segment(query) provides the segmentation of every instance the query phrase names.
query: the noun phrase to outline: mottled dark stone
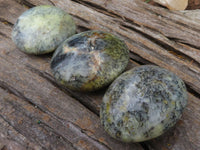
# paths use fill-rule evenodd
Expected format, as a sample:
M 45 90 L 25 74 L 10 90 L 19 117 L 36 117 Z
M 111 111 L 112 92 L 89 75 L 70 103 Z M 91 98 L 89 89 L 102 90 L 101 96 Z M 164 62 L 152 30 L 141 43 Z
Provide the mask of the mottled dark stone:
M 22 51 L 31 54 L 37 54 L 35 55 L 48 53 L 54 51 L 60 44 L 63 41 L 70 36 L 74 34 L 75 34 L 76 27 L 74 21 L 73 21 L 71 16 L 59 8 L 53 6 L 43 5 L 44 6 L 40 6 L 32 8 L 23 13 L 18 19 L 14 26 L 12 33 L 12 38 L 17 47 Z
M 51 64 L 51 68 L 56 79 L 60 83 L 73 90 L 82 91 L 92 91 L 97 90 L 111 83 L 118 75 L 122 73 L 126 67 L 128 63 L 129 59 L 129 52 L 127 47 L 125 43 L 114 35 L 105 32 L 99 31 L 88 31 L 73 36 L 66 40 L 55 52 L 52 59 Z
M 187 93 L 185 85 L 183 81 L 173 73 L 165 69 L 156 66 L 150 65 L 145 65 L 143 66 L 137 67 L 124 73 L 117 78 L 111 85 L 105 94 L 103 100 L 100 111 L 100 116 L 101 122 L 106 131 L 113 137 L 119 140 L 126 142 L 140 142 L 148 140 L 159 136 L 173 126 L 181 116 L 184 108 L 186 107 L 187 101 Z

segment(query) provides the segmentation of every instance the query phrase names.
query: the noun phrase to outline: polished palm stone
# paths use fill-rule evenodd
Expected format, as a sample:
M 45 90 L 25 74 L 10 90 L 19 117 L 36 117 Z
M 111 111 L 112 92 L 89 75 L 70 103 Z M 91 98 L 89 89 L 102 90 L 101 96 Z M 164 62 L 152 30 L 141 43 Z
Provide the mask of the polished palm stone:
M 173 126 L 181 116 L 184 108 L 186 107 L 187 101 L 187 94 L 185 85 L 183 81 L 173 73 L 169 71 L 159 67 L 151 65 L 145 65 L 143 66 L 137 67 L 124 73 L 117 78 L 111 85 L 105 94 L 103 100 L 100 110 L 100 116 L 101 122 L 106 131 L 113 137 L 119 140 L 126 142 L 140 142 L 148 140 L 159 136 Z
M 126 67 L 128 63 L 129 59 L 129 52 L 127 47 L 125 43 L 117 37 L 111 34 L 105 32 L 99 31 L 87 31 L 73 36 L 64 41 L 62 45 L 56 50 L 53 56 L 51 63 L 51 68 L 55 77 L 57 81 L 65 86 L 70 89 L 78 91 L 92 91 L 97 90 L 105 86 L 112 82 Z
M 76 26 L 71 16 L 59 8 L 53 6 L 43 5 L 41 6 L 35 7 L 28 10 L 21 15 L 18 19 L 14 26 L 12 33 L 12 38 L 17 47 L 22 51 L 31 54 L 43 54 L 51 52 L 55 50 L 59 45 L 59 44 L 67 38 L 75 33 Z

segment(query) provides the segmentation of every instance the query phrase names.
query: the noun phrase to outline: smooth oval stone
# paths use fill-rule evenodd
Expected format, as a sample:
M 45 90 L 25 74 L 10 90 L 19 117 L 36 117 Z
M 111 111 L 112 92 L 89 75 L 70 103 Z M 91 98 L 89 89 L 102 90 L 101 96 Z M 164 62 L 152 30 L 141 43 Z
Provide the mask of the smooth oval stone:
M 148 140 L 159 136 L 173 126 L 181 116 L 183 110 L 186 106 L 187 102 L 187 93 L 185 85 L 183 81 L 173 73 L 169 71 L 159 67 L 151 65 L 146 65 L 137 67 L 126 72 L 119 76 L 111 85 L 105 94 L 100 110 L 100 116 L 101 122 L 106 131 L 113 137 L 119 140 L 126 142 L 140 142 Z
M 54 51 L 60 44 L 62 42 L 67 38 L 72 35 L 75 34 L 76 27 L 74 21 L 73 21 L 71 16 L 64 11 L 59 8 L 53 6 L 43 5 L 41 6 L 35 7 L 28 10 L 21 15 L 18 19 L 14 26 L 12 33 L 12 38 L 17 47 L 22 51 L 31 54 L 45 54 Z
M 114 35 L 105 32 L 99 31 L 88 31 L 73 36 L 66 40 L 55 52 L 52 59 L 51 64 L 51 68 L 56 79 L 60 83 L 66 86 L 67 88 L 78 91 L 94 91 L 106 86 L 112 82 L 126 67 L 128 63 L 129 59 L 129 52 L 127 47 L 125 43 Z

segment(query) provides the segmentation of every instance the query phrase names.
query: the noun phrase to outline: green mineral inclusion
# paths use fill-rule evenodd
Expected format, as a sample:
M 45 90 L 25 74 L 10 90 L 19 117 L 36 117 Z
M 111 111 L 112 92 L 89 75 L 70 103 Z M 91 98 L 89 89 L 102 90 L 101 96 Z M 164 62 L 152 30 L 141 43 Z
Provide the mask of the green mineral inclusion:
M 117 37 L 111 34 L 101 31 L 91 30 L 89 31 L 83 32 L 72 36 L 65 41 L 63 43 L 55 52 L 52 59 L 51 66 L 54 76 L 58 82 L 70 89 L 77 91 L 82 91 L 86 92 L 98 90 L 106 86 L 111 83 L 114 79 L 124 71 L 128 63 L 129 59 L 129 51 L 124 41 L 121 40 Z
M 150 65 L 143 65 L 145 66 L 136 67 L 124 73 L 117 78 L 111 85 L 108 89 L 104 96 L 102 104 L 100 110 L 100 116 L 101 122 L 104 128 L 112 137 L 125 142 L 140 142 L 152 139 L 159 136 L 165 132 L 174 125 L 181 116 L 183 111 L 186 106 L 187 102 L 187 93 L 186 88 L 184 83 L 181 79 L 171 72 L 162 68 L 156 66 Z
M 14 27 L 12 34 L 12 38 L 15 43 L 19 49 L 27 53 L 32 54 L 43 54 L 51 52 L 64 40 L 75 33 L 76 26 L 70 15 L 69 15 L 62 10 L 53 6 L 44 5 L 42 6 L 35 7 L 31 9 L 30 9 L 22 14 L 19 18 Z

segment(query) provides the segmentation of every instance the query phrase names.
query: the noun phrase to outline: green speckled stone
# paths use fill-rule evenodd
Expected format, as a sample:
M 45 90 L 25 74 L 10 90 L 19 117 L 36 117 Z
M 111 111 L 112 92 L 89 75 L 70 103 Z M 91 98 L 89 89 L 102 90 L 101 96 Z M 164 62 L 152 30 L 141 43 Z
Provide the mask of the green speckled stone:
M 151 65 L 146 65 L 137 67 L 124 73 L 117 78 L 111 85 L 105 94 L 100 110 L 100 116 L 101 122 L 106 131 L 113 137 L 119 140 L 126 142 L 140 142 L 148 140 L 159 136 L 173 126 L 181 116 L 184 108 L 186 107 L 187 101 L 187 93 L 185 85 L 183 81 L 173 73 L 169 71 L 159 67 Z
M 51 68 L 55 77 L 57 81 L 65 86 L 70 89 L 78 91 L 94 91 L 106 86 L 112 82 L 118 75 L 122 73 L 126 67 L 128 63 L 129 59 L 129 52 L 127 47 L 125 43 L 114 35 L 105 32 L 99 31 L 87 31 L 73 36 L 64 41 L 62 45 L 56 50 L 53 56 L 51 63 Z
M 45 54 L 53 51 L 58 47 L 60 43 L 70 36 L 74 34 L 75 34 L 76 27 L 74 22 L 72 19 L 72 17 L 65 12 L 59 8 L 53 6 L 43 5 L 41 6 L 35 7 L 28 10 L 21 15 L 18 19 L 14 26 L 12 33 L 12 38 L 17 47 L 22 51 L 29 54 Z

